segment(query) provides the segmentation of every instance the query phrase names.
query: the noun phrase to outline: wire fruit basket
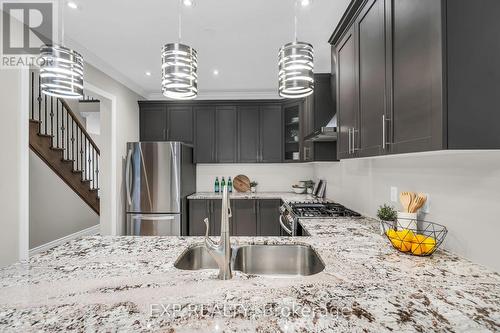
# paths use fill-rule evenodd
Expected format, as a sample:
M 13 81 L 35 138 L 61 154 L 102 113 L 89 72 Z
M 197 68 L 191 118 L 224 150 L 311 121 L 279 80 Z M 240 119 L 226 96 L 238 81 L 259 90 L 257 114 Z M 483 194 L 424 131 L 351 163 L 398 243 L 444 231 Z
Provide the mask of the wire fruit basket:
M 400 218 L 396 221 L 387 221 L 381 220 L 381 225 L 386 236 L 394 248 L 401 252 L 418 256 L 430 256 L 436 251 L 443 242 L 448 232 L 446 227 L 442 225 L 428 221 Z

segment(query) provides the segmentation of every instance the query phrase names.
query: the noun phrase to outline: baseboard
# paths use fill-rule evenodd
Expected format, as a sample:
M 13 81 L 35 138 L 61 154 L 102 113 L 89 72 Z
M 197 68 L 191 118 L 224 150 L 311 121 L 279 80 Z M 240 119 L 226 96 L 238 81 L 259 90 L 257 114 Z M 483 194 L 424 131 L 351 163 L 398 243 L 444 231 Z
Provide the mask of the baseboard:
M 60 245 L 74 239 L 85 236 L 97 235 L 100 231 L 100 224 L 93 226 L 74 233 L 55 240 L 45 244 L 41 245 L 29 250 L 29 255 L 30 257 L 34 255 L 48 250 L 58 245 Z

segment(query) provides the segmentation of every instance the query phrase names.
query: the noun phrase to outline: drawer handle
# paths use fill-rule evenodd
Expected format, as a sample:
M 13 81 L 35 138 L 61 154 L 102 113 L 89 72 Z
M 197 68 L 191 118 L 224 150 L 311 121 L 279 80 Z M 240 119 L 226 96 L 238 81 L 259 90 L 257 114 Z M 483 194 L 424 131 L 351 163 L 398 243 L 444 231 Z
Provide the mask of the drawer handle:
M 287 228 L 283 222 L 282 217 L 282 215 L 279 216 L 279 221 L 282 228 L 284 230 L 290 235 L 292 234 L 292 231 L 288 228 Z

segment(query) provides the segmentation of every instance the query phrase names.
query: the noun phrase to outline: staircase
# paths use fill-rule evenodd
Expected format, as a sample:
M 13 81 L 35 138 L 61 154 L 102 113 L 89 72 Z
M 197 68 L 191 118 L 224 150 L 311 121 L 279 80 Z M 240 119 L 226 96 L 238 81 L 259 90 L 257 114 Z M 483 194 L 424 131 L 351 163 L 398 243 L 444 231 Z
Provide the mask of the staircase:
M 30 109 L 29 140 L 30 148 L 76 193 L 99 215 L 100 211 L 99 188 L 99 149 L 76 114 L 71 109 L 67 102 L 61 99 L 42 94 L 40 88 L 40 78 L 34 70 L 30 72 Z M 51 189 L 47 189 L 49 195 Z

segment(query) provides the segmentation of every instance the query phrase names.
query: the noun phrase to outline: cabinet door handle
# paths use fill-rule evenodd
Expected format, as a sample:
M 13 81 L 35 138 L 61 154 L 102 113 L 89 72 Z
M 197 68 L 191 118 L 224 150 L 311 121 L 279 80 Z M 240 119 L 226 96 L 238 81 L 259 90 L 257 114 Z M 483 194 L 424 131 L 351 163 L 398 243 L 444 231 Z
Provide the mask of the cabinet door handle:
M 349 128 L 348 131 L 348 154 L 351 154 L 351 128 Z
M 352 136 L 352 153 L 354 154 L 358 149 L 356 148 L 355 133 L 357 132 L 356 128 L 352 128 L 352 132 L 351 130 Z
M 386 148 L 386 118 L 384 113 L 382 116 L 382 149 L 385 150 Z
M 163 132 L 163 140 L 164 140 L 168 139 L 165 137 L 167 137 L 166 130 L 164 127 Z

